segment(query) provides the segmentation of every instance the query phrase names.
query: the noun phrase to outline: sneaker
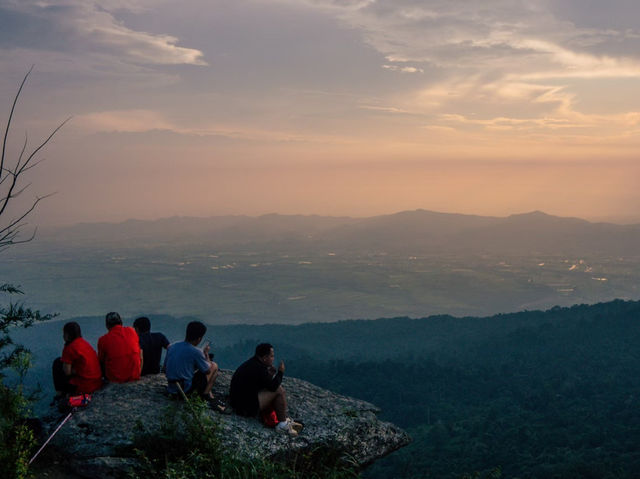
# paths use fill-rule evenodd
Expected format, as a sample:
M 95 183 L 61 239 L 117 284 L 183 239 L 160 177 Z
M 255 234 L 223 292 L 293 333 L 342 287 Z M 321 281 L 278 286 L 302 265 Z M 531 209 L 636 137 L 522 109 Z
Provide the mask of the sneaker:
M 298 432 L 292 427 L 293 421 L 290 421 L 292 420 L 288 418 L 284 421 L 282 421 L 277 424 L 275 428 L 277 432 L 282 433 L 286 433 L 290 436 L 292 437 L 296 437 L 298 436 Z
M 287 420 L 290 424 L 291 426 L 298 434 L 303 430 L 304 426 L 302 422 L 300 421 L 294 420 L 290 418 L 287 418 Z

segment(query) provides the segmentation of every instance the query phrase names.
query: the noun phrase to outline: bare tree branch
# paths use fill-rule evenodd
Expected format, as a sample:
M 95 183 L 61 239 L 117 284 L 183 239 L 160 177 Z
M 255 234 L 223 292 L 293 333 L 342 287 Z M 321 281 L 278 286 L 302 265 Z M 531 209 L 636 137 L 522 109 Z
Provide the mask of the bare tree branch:
M 15 239 L 20 232 L 22 227 L 26 226 L 27 223 L 23 221 L 36 207 L 39 202 L 51 196 L 56 193 L 52 193 L 41 197 L 37 197 L 30 207 L 20 216 L 11 220 L 6 226 L 0 228 L 0 251 L 6 247 L 17 244 L 29 242 L 34 238 L 38 227 L 34 228 L 34 231 L 30 237 L 26 239 L 16 240 Z
M 10 211 L 9 205 L 14 204 L 12 200 L 18 197 L 31 186 L 31 183 L 23 184 L 23 179 L 26 172 L 40 164 L 44 159 L 37 156 L 56 134 L 71 118 L 67 118 L 54 129 L 31 153 L 27 154 L 28 136 L 25 132 L 25 138 L 20 152 L 15 163 L 9 161 L 7 157 L 7 143 L 15 109 L 24 86 L 33 69 L 33 65 L 24 77 L 14 98 L 5 130 L 3 138 L 2 153 L 0 159 L 0 186 L 2 190 L 0 194 L 0 251 L 12 245 L 28 242 L 34 238 L 37 228 L 35 228 L 32 234 L 25 238 L 20 238 L 23 228 L 28 224 L 25 220 L 42 200 L 48 198 L 51 194 L 39 196 L 25 209 L 12 218 L 7 220 L 9 212 L 16 209 L 13 205 Z
M 0 170 L 1 172 L 4 165 L 5 160 L 6 144 L 14 111 L 19 97 L 23 87 L 29 75 L 35 66 L 33 64 L 26 74 L 21 83 L 17 93 L 16 94 L 12 106 L 4 134 L 3 141 L 2 154 L 0 160 Z
M 27 166 L 35 156 L 53 137 L 68 121 L 70 121 L 71 117 L 69 117 L 66 119 L 54 129 L 50 135 L 33 151 L 19 169 L 19 173 L 25 170 Z M 16 169 L 19 165 L 19 162 L 16 166 Z

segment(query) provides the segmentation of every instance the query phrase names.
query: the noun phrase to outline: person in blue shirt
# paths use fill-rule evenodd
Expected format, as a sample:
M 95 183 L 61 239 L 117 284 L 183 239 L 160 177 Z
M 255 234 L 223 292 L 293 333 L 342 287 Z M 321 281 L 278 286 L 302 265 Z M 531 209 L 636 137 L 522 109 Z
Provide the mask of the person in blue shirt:
M 168 382 L 167 390 L 171 394 L 179 394 L 178 383 L 186 394 L 198 393 L 204 400 L 213 400 L 212 388 L 218 375 L 218 365 L 209 358 L 210 344 L 206 344 L 202 350 L 197 347 L 202 341 L 207 329 L 205 325 L 197 320 L 187 324 L 185 341 L 171 344 L 167 350 L 165 362 L 165 372 Z

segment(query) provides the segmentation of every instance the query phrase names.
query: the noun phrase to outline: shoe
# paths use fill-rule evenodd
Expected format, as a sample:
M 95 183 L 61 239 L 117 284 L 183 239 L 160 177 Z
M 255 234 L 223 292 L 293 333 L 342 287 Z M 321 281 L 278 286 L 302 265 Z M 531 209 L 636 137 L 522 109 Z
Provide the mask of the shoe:
M 206 400 L 211 408 L 216 411 L 223 414 L 227 412 L 227 406 L 225 401 L 221 399 L 213 397 L 210 397 L 206 399 Z
M 305 425 L 300 421 L 290 419 L 292 418 L 287 418 L 287 420 L 290 424 L 293 429 L 299 434 L 303 429 Z
M 293 428 L 293 421 L 290 421 L 292 420 L 288 418 L 284 421 L 282 421 L 277 424 L 275 428 L 277 432 L 282 433 L 286 433 L 291 437 L 296 437 L 298 436 L 298 432 Z

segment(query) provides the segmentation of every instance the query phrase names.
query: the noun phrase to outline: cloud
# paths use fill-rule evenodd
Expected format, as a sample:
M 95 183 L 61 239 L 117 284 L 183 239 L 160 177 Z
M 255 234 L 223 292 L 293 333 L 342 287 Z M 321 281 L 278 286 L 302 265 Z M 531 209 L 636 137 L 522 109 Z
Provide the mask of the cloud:
M 128 132 L 135 133 L 146 132 L 156 130 L 173 130 L 175 126 L 161 114 L 148 110 L 121 110 L 117 111 L 110 111 L 96 112 L 76 117 L 74 121 L 80 128 L 91 131 L 104 132 Z
M 410 66 L 403 66 L 393 65 L 383 64 L 382 68 L 394 71 L 399 71 L 403 73 L 422 73 L 425 71 L 421 68 Z
M 247 125 L 235 125 L 228 122 L 217 124 L 202 124 L 192 125 L 172 120 L 160 112 L 142 109 L 116 110 L 95 112 L 74 117 L 74 123 L 80 129 L 90 133 L 144 133 L 156 131 L 163 131 L 185 136 L 212 137 L 220 137 L 235 140 L 253 142 L 280 143 L 348 144 L 352 144 L 353 140 L 335 135 L 313 134 L 304 134 L 293 130 L 260 128 Z
M 480 93 L 488 96 L 492 83 L 499 83 L 503 89 L 492 89 L 497 95 L 507 95 L 509 91 L 539 89 L 538 83 L 547 80 L 569 80 L 608 78 L 640 78 L 640 32 L 621 26 L 619 30 L 610 26 L 601 29 L 580 27 L 568 20 L 556 16 L 547 2 L 518 0 L 436 0 L 417 2 L 413 0 L 379 0 L 375 2 L 355 1 L 307 0 L 308 4 L 328 11 L 353 28 L 362 31 L 362 39 L 387 58 L 382 68 L 402 72 L 425 72 L 425 77 L 437 72 L 439 85 L 425 79 L 428 86 L 419 90 L 419 96 L 430 98 L 429 103 L 440 106 L 444 101 Z M 640 6 L 628 15 L 640 14 Z
M 136 0 L 110 0 L 106 1 L 88 0 L 5 0 L 0 3 L 0 15 L 7 19 L 0 40 L 3 50 L 19 47 L 44 52 L 54 51 L 63 52 L 72 57 L 78 55 L 107 57 L 116 62 L 125 62 L 135 65 L 175 65 L 179 64 L 206 65 L 202 52 L 196 49 L 178 46 L 179 38 L 163 33 L 153 33 L 135 30 L 124 25 L 117 15 L 122 12 L 140 13 L 154 4 L 150 1 Z
M 622 8 L 615 2 L 605 9 L 618 12 L 602 22 L 602 9 L 585 8 L 582 2 L 563 2 L 561 16 L 556 1 L 538 0 L 386 0 L 366 1 L 305 0 L 309 6 L 321 9 L 362 34 L 361 39 L 382 55 L 381 68 L 391 72 L 420 74 L 410 76 L 422 82 L 402 91 L 396 91 L 360 107 L 398 118 L 402 112 L 407 122 L 423 117 L 425 134 L 441 132 L 453 135 L 457 130 L 459 141 L 483 142 L 482 133 L 489 139 L 505 138 L 570 145 L 604 143 L 614 146 L 633 143 L 638 131 L 638 113 L 640 102 L 630 96 L 632 88 L 626 84 L 623 91 L 614 91 L 621 81 L 640 79 L 640 30 L 630 28 L 628 18 L 640 16 L 640 4 L 627 2 Z M 606 102 L 602 99 L 613 97 L 617 100 Z

